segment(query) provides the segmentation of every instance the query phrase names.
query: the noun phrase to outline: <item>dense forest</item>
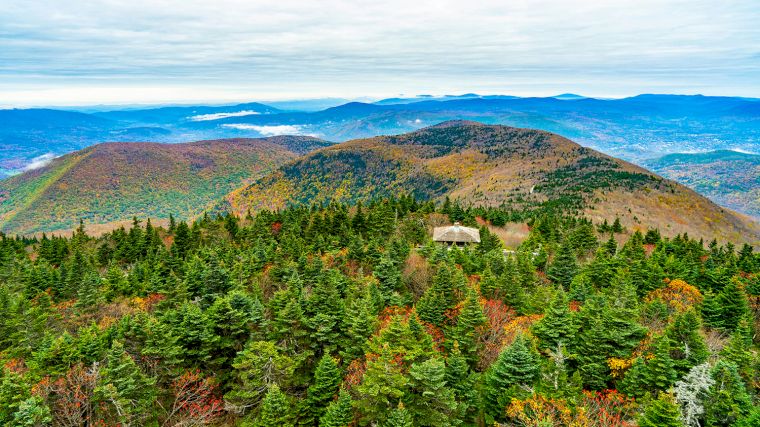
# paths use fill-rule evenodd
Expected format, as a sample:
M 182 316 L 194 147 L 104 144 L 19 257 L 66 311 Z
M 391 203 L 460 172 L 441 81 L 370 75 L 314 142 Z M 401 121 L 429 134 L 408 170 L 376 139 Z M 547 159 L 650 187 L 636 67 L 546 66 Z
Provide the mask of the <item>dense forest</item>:
M 166 229 L 135 219 L 132 227 L 92 238 L 83 225 L 69 238 L 48 236 L 25 238 L 2 236 L 0 254 L 0 425 L 7 426 L 465 426 L 760 426 L 760 361 L 756 331 L 760 324 L 760 256 L 750 248 L 694 240 L 686 235 L 664 237 L 655 228 L 642 232 L 545 210 L 528 212 L 428 202 L 403 196 L 355 205 L 296 206 L 244 216 L 205 216 L 189 224 L 172 220 Z M 463 248 L 449 248 L 431 242 L 430 227 L 455 221 L 480 228 L 481 243 Z M 518 248 L 504 248 L 497 231 L 508 222 L 526 222 L 531 232 Z

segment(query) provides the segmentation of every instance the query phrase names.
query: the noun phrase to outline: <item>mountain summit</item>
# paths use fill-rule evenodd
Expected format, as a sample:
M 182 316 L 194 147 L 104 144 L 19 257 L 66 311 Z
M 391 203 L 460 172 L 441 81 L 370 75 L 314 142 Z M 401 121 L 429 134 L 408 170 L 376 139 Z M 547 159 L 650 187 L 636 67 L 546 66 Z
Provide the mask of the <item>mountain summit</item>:
M 353 202 L 407 193 L 421 199 L 442 199 L 446 196 L 474 204 L 497 205 L 518 208 L 552 208 L 584 214 L 595 221 L 621 219 L 626 226 L 633 228 L 658 227 L 668 234 L 688 232 L 691 236 L 717 237 L 736 242 L 760 243 L 760 227 L 751 220 L 713 203 L 690 189 L 626 162 L 583 147 L 558 135 L 542 131 L 464 121 L 449 121 L 406 134 L 354 140 L 321 149 L 288 163 L 256 182 L 231 192 L 222 207 L 241 214 L 250 209 L 276 209 L 295 203 Z

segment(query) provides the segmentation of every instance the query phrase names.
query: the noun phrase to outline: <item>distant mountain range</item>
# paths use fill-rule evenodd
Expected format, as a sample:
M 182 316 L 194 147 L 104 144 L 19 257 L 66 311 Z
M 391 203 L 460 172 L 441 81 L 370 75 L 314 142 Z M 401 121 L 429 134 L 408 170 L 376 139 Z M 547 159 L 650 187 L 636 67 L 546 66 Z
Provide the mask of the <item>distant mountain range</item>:
M 693 151 L 733 149 L 760 152 L 760 100 L 747 98 L 667 95 L 643 95 L 620 99 L 597 99 L 571 94 L 540 98 L 524 98 L 502 95 L 463 94 L 438 97 L 429 96 L 389 98 L 372 103 L 352 102 L 344 103 L 339 99 L 300 101 L 270 105 L 250 103 L 227 106 L 192 106 L 149 108 L 132 108 L 110 111 L 80 109 L 79 112 L 48 109 L 0 110 L 0 177 L 43 165 L 52 158 L 102 142 L 148 141 L 173 143 L 209 139 L 259 137 L 288 134 L 309 135 L 334 142 L 409 132 L 447 120 L 460 119 L 545 130 L 556 133 L 603 152 L 642 165 L 665 154 Z M 672 177 L 691 186 L 700 179 L 686 171 Z M 730 205 L 747 213 L 755 212 L 740 203 Z
M 646 166 L 666 177 L 680 182 L 692 188 L 722 205 L 751 215 L 760 219 L 760 155 L 729 150 L 719 150 L 709 152 L 689 154 L 672 154 L 645 162 Z
M 299 136 L 278 136 L 264 139 L 227 139 L 178 144 L 140 143 L 108 143 L 95 145 L 55 159 L 47 165 L 0 181 L 0 230 L 21 233 L 72 229 L 82 220 L 88 224 L 106 225 L 126 221 L 135 216 L 143 219 L 148 217 L 166 219 L 172 213 L 179 219 L 191 218 L 207 209 L 230 191 L 267 173 L 309 151 L 330 144 L 314 138 Z

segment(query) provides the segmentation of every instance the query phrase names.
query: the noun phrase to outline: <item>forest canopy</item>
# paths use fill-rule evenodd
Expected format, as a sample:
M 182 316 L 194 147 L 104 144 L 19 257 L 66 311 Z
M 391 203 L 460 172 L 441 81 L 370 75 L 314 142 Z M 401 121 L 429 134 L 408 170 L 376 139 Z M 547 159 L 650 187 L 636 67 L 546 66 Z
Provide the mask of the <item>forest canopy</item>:
M 0 424 L 10 426 L 485 426 L 760 426 L 760 378 L 757 329 L 760 325 L 760 258 L 748 244 L 741 248 L 694 240 L 687 235 L 662 236 L 658 230 L 639 231 L 546 210 L 528 212 L 467 206 L 451 201 L 438 205 L 403 196 L 350 206 L 334 203 L 259 212 L 245 216 L 204 216 L 191 223 L 171 221 L 166 229 L 135 219 L 132 226 L 93 238 L 82 225 L 71 237 L 1 237 L 0 256 Z M 431 226 L 456 221 L 480 228 L 481 243 L 459 248 L 433 243 L 430 236 Z M 497 232 L 513 220 L 527 223 L 529 234 L 518 248 L 506 248 Z

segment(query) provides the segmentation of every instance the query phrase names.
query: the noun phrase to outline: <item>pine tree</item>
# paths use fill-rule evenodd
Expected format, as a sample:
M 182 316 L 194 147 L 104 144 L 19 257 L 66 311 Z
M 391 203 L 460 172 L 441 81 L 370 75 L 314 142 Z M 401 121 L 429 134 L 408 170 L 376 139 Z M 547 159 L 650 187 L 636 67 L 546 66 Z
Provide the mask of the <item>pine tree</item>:
M 576 334 L 575 341 L 572 346 L 572 353 L 576 355 L 578 370 L 584 385 L 595 390 L 600 390 L 606 388 L 609 378 L 609 367 L 607 362 L 609 346 L 606 338 L 608 333 L 602 319 L 603 306 L 602 301 L 597 295 L 587 300 L 576 317 Z
M 552 281 L 565 289 L 569 289 L 572 280 L 578 272 L 579 269 L 576 256 L 572 247 L 568 242 L 563 242 L 560 246 L 552 262 L 547 270 L 547 275 Z
M 255 427 L 289 427 L 293 426 L 290 411 L 290 406 L 287 397 L 276 384 L 272 384 L 269 388 L 266 395 L 262 401 L 260 413 L 255 422 Z
M 683 427 L 683 423 L 681 422 L 679 410 L 671 394 L 665 393 L 660 393 L 658 398 L 650 403 L 646 408 L 643 414 L 639 417 L 638 422 L 639 427 Z
M 458 343 L 455 342 L 451 351 L 446 361 L 446 373 L 445 378 L 447 386 L 452 389 L 460 406 L 459 411 L 463 416 L 465 422 L 469 421 L 474 417 L 477 402 L 477 398 L 474 385 L 475 385 L 476 376 L 471 370 L 467 360 L 460 352 Z
M 352 402 L 350 394 L 346 390 L 341 389 L 338 395 L 338 399 L 329 403 L 327 408 L 319 423 L 319 427 L 347 427 L 353 422 L 353 409 L 351 403 Z
M 329 354 L 325 354 L 320 360 L 315 371 L 313 384 L 308 389 L 303 413 L 299 424 L 306 426 L 318 425 L 317 423 L 323 415 L 327 406 L 333 399 L 337 392 L 342 380 L 341 372 L 335 360 Z
M 566 346 L 574 340 L 575 330 L 566 295 L 562 289 L 558 289 L 553 300 L 547 309 L 543 318 L 533 326 L 533 333 L 540 341 L 540 348 L 545 349 L 554 349 L 562 345 Z
M 399 288 L 401 281 L 401 275 L 400 271 L 393 260 L 388 256 L 383 256 L 372 274 L 378 279 L 380 285 L 380 289 L 386 300 L 386 302 L 390 301 L 391 296 Z

